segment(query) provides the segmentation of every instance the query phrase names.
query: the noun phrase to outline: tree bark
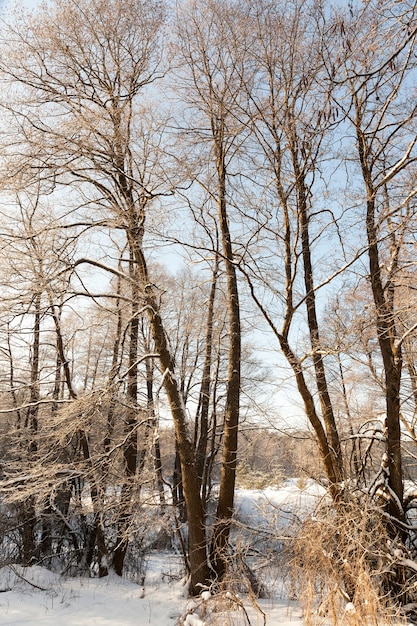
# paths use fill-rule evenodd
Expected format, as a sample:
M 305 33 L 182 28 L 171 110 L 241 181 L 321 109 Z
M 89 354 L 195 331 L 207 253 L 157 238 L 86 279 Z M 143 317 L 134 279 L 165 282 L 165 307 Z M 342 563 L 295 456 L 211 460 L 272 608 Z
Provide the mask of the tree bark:
M 224 126 L 216 130 L 212 119 L 214 131 L 213 138 L 215 147 L 218 182 L 218 214 L 227 282 L 227 299 L 229 319 L 229 357 L 226 402 L 223 441 L 222 460 L 218 502 L 211 547 L 211 561 L 218 581 L 222 581 L 226 573 L 227 567 L 227 546 L 229 538 L 234 504 L 240 404 L 241 348 L 241 334 L 240 311 L 237 276 L 233 258 L 233 249 L 228 220 L 226 196 L 226 169 L 223 139 Z
M 402 369 L 402 353 L 401 344 L 396 342 L 396 324 L 394 306 L 394 300 L 390 293 L 392 288 L 390 275 L 385 288 L 383 283 L 380 258 L 378 246 L 378 228 L 376 222 L 376 191 L 374 187 L 371 167 L 368 162 L 369 154 L 366 137 L 362 130 L 362 116 L 356 95 L 354 99 L 356 107 L 356 129 L 359 158 L 367 195 L 366 206 L 366 227 L 371 288 L 376 312 L 376 329 L 384 368 L 386 413 L 385 430 L 387 473 L 388 487 L 391 493 L 387 493 L 388 501 L 388 509 L 393 518 L 404 521 L 404 493 L 401 446 L 400 392 Z

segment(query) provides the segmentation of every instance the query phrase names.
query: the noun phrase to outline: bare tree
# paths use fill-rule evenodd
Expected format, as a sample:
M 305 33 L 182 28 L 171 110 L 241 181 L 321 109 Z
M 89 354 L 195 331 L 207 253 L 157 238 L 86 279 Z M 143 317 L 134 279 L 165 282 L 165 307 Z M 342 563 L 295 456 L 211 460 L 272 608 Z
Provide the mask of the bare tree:
M 403 363 L 402 351 L 404 338 L 409 332 L 399 334 L 397 283 L 404 260 L 404 250 L 410 223 L 410 200 L 415 194 L 414 188 L 404 186 L 401 179 L 406 170 L 413 166 L 416 158 L 415 105 L 409 98 L 408 78 L 415 69 L 413 49 L 416 33 L 403 28 L 403 24 L 413 22 L 414 8 L 398 6 L 391 15 L 371 3 L 363 13 L 353 14 L 350 21 L 343 15 L 339 16 L 340 50 L 344 61 L 338 76 L 341 86 L 343 113 L 352 125 L 356 136 L 357 157 L 363 184 L 363 197 L 366 204 L 364 222 L 366 229 L 369 276 L 375 314 L 375 324 L 382 361 L 386 409 L 385 433 L 387 508 L 394 519 L 404 521 L 403 499 L 404 495 L 401 447 L 400 406 L 400 394 Z M 350 36 L 354 29 L 357 44 L 352 51 Z
M 183 78 L 185 84 L 184 97 L 198 115 L 199 125 L 191 126 L 188 132 L 193 133 L 197 141 L 207 143 L 210 147 L 209 157 L 212 163 L 213 173 L 208 182 L 201 179 L 218 211 L 218 228 L 222 244 L 222 256 L 227 282 L 227 297 L 229 321 L 229 348 L 228 381 L 225 413 L 220 486 L 216 520 L 212 539 L 211 560 L 218 579 L 222 580 L 226 572 L 226 553 L 233 510 L 238 437 L 241 364 L 241 329 L 238 285 L 234 254 L 233 235 L 229 212 L 228 181 L 230 164 L 242 140 L 244 130 L 235 116 L 236 104 L 243 92 L 242 88 L 244 61 L 239 64 L 237 58 L 232 54 L 239 32 L 235 3 L 221 3 L 215 2 L 203 3 L 196 1 L 186 6 L 187 20 L 181 12 L 178 17 L 179 51 L 185 74 Z
M 269 3 L 259 2 L 246 10 L 252 26 L 253 41 L 248 46 L 257 69 L 255 86 L 246 83 L 247 103 L 242 115 L 251 131 L 253 143 L 257 148 L 252 166 L 263 202 L 252 208 L 251 219 L 262 236 L 259 250 L 254 250 L 241 267 L 249 284 L 252 295 L 267 323 L 277 338 L 282 351 L 293 371 L 306 414 L 315 434 L 334 500 L 340 499 L 344 471 L 341 444 L 328 382 L 319 322 L 317 299 L 319 286 L 315 274 L 314 242 L 334 224 L 334 217 L 329 210 L 329 221 L 325 221 L 326 211 L 315 205 L 316 174 L 322 163 L 323 149 L 331 124 L 329 120 L 331 115 L 330 92 L 323 87 L 324 65 L 320 58 L 321 50 L 320 14 L 312 4 L 304 3 L 272 7 Z M 299 355 L 293 339 L 299 327 L 299 314 L 305 306 L 305 321 L 310 343 L 307 353 Z M 270 291 L 273 302 L 282 302 L 281 310 L 265 307 L 260 294 L 266 289 Z M 314 385 L 310 384 L 309 368 L 311 363 L 314 374 Z M 310 24 L 315 22 L 318 27 L 313 29 Z M 282 284 L 276 282 L 283 275 Z

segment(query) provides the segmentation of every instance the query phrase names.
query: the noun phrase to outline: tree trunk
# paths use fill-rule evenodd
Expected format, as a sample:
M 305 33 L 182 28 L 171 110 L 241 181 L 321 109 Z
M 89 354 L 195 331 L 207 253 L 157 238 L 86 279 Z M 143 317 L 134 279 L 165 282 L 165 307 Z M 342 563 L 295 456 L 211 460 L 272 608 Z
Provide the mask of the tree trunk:
M 39 365 L 40 347 L 41 293 L 35 294 L 35 307 L 33 337 L 32 350 L 31 375 L 29 407 L 28 406 L 25 422 L 25 429 L 29 438 L 27 452 L 31 460 L 34 461 L 38 448 L 37 442 L 39 403 L 40 396 Z M 23 529 L 22 533 L 23 543 L 23 560 L 25 565 L 31 565 L 35 556 L 36 550 L 35 529 L 37 521 L 35 496 L 31 495 L 28 498 L 23 508 Z
M 123 452 L 125 480 L 121 488 L 116 545 L 113 558 L 114 571 L 117 575 L 122 576 L 123 572 L 123 567 L 129 541 L 128 528 L 132 513 L 131 506 L 132 494 L 137 471 L 138 451 L 137 421 L 138 415 L 137 397 L 138 391 L 138 362 L 139 320 L 139 289 L 133 253 L 132 249 L 129 264 L 129 274 L 131 279 L 132 293 L 131 317 L 130 326 L 127 384 L 127 415 L 125 419 Z
M 202 484 L 207 455 L 208 434 L 211 381 L 212 354 L 213 342 L 213 326 L 218 270 L 219 272 L 219 261 L 218 254 L 216 254 L 215 265 L 213 269 L 211 286 L 208 305 L 205 345 L 205 353 L 201 386 L 199 400 L 199 410 L 196 417 L 195 432 L 196 461 L 199 478 Z
M 229 357 L 222 460 L 218 503 L 211 548 L 211 562 L 218 581 L 222 581 L 225 575 L 227 567 L 227 546 L 229 538 L 234 504 L 238 439 L 240 396 L 241 348 L 241 334 L 240 311 L 236 270 L 233 260 L 233 252 L 231 236 L 228 221 L 226 198 L 226 174 L 224 148 L 222 141 L 223 127 L 220 133 L 220 138 L 215 136 L 216 160 L 218 179 L 218 213 L 227 281 L 227 297 L 229 320 Z
M 396 519 L 404 521 L 404 512 L 403 508 L 404 492 L 402 463 L 400 414 L 401 410 L 400 399 L 400 391 L 402 368 L 402 356 L 401 345 L 395 345 L 396 334 L 394 310 L 388 305 L 382 282 L 375 222 L 375 202 L 373 198 L 367 201 L 367 220 L 368 250 L 372 291 L 376 310 L 376 320 L 378 339 L 383 361 L 385 382 L 386 408 L 385 435 L 386 444 L 388 484 L 392 494 L 388 499 L 388 509 L 391 515 Z
M 300 167 L 295 138 L 291 147 L 294 172 L 296 181 L 297 195 L 297 210 L 301 233 L 301 241 L 304 270 L 304 282 L 306 294 L 305 298 L 307 311 L 307 318 L 317 390 L 321 408 L 322 418 L 325 426 L 328 443 L 328 453 L 331 457 L 333 469 L 331 478 L 334 484 L 344 481 L 344 474 L 342 452 L 331 399 L 329 393 L 325 367 L 322 354 L 322 350 L 317 313 L 310 240 L 309 225 L 308 203 L 307 199 L 308 191 L 305 184 L 304 174 Z
M 378 245 L 378 229 L 375 218 L 377 209 L 375 204 L 376 192 L 373 181 L 371 168 L 368 162 L 369 158 L 367 140 L 361 129 L 362 117 L 358 102 L 355 96 L 356 114 L 356 129 L 359 158 L 367 195 L 366 212 L 366 229 L 368 244 L 368 254 L 371 286 L 376 315 L 376 329 L 384 368 L 386 413 L 385 429 L 386 454 L 388 487 L 391 492 L 388 496 L 388 510 L 393 518 L 404 521 L 404 512 L 403 507 L 404 493 L 401 446 L 400 391 L 402 368 L 402 355 L 401 344 L 396 344 L 396 324 L 394 306 L 392 274 L 397 266 L 394 262 L 385 287 L 383 283 Z
M 200 593 L 202 585 L 207 585 L 209 578 L 204 513 L 200 492 L 200 484 L 195 459 L 194 449 L 187 425 L 187 416 L 184 401 L 180 392 L 178 381 L 175 375 L 174 363 L 169 349 L 166 335 L 153 285 L 149 279 L 147 264 L 141 248 L 140 241 L 136 241 L 135 250 L 135 260 L 143 292 L 144 308 L 148 315 L 155 349 L 159 356 L 159 363 L 163 378 L 163 384 L 168 400 L 173 420 L 181 467 L 183 489 L 187 512 L 188 526 L 190 577 L 190 584 L 189 591 L 192 596 Z

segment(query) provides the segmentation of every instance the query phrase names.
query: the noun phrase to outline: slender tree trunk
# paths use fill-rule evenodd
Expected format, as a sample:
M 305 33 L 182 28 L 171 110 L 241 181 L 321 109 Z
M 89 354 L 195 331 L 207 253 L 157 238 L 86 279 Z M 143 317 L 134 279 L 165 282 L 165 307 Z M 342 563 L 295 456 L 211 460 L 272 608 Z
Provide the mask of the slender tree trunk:
M 320 405 L 329 445 L 329 452 L 332 458 L 334 482 L 339 484 L 344 480 L 343 460 L 340 442 L 328 386 L 322 351 L 317 313 L 310 240 L 307 189 L 305 185 L 304 174 L 301 170 L 298 160 L 297 149 L 294 141 L 292 148 L 292 156 L 297 192 L 298 216 L 301 229 L 301 241 L 304 270 L 304 280 L 306 296 L 307 319 L 314 367 L 315 377 Z
M 154 437 L 153 446 L 153 458 L 156 481 L 161 509 L 164 509 L 166 505 L 163 476 L 162 471 L 162 461 L 159 436 L 159 424 L 155 412 L 154 393 L 153 389 L 154 379 L 154 364 L 153 359 L 146 359 L 145 363 L 146 371 L 147 404 L 147 408 L 149 420 L 149 426 Z M 149 342 L 145 341 L 145 350 L 150 353 L 150 347 Z M 144 461 L 145 454 L 144 452 L 142 464 Z
M 190 595 L 197 595 L 201 590 L 201 586 L 207 584 L 209 577 L 206 537 L 204 519 L 204 512 L 200 492 L 200 483 L 195 462 L 194 448 L 191 437 L 188 431 L 187 416 L 184 401 L 181 395 L 179 384 L 175 374 L 175 369 L 154 289 L 149 277 L 146 261 L 140 244 L 140 240 L 136 239 L 135 252 L 135 259 L 141 286 L 143 290 L 142 297 L 149 320 L 155 349 L 159 356 L 159 363 L 163 378 L 163 384 L 167 397 L 173 419 L 181 466 L 184 495 L 187 510 L 188 526 L 190 577 Z
M 172 479 L 172 493 L 173 505 L 177 513 L 179 521 L 183 523 L 187 522 L 187 513 L 184 496 L 183 489 L 181 462 L 178 444 L 179 443 L 175 442 L 175 452 L 174 465 Z
M 148 311 L 152 311 L 150 322 L 153 330 L 153 336 L 156 349 L 159 355 L 164 380 L 164 384 L 173 417 L 181 464 L 183 488 L 187 511 L 189 542 L 189 558 L 191 573 L 190 592 L 193 596 L 201 591 L 201 585 L 207 584 L 208 578 L 208 569 L 206 539 L 204 523 L 204 513 L 200 493 L 200 483 L 194 457 L 194 449 L 187 428 L 186 413 L 184 404 L 179 392 L 178 384 L 175 375 L 160 315 L 159 314 L 156 302 L 148 287 L 147 292 Z
M 132 288 L 132 300 L 129 343 L 127 386 L 127 415 L 125 419 L 123 455 L 124 463 L 125 481 L 121 488 L 119 517 L 118 524 L 118 532 L 114 554 L 113 563 L 116 574 L 122 577 L 123 567 L 128 545 L 128 527 L 131 516 L 131 502 L 135 478 L 137 473 L 138 453 L 138 441 L 137 428 L 138 408 L 137 404 L 138 386 L 138 367 L 139 317 L 139 289 L 133 251 L 132 250 L 129 265 L 129 272 Z
M 29 406 L 27 410 L 25 422 L 25 428 L 29 437 L 28 448 L 27 452 L 31 460 L 34 460 L 38 449 L 38 445 L 36 439 L 38 431 L 38 412 L 39 414 L 40 384 L 39 376 L 40 368 L 40 351 L 41 293 L 35 294 L 34 304 L 35 308 L 32 350 L 31 376 Z M 23 558 L 24 564 L 28 565 L 32 564 L 35 557 L 36 551 L 35 529 L 37 521 L 36 508 L 36 500 L 34 495 L 30 495 L 26 501 L 23 510 L 23 529 L 22 533 L 23 543 Z
M 93 508 L 94 522 L 93 532 L 98 549 L 99 573 L 100 578 L 108 574 L 107 559 L 107 550 L 105 544 L 105 539 L 103 523 L 101 515 L 101 508 L 99 482 L 96 476 L 96 469 L 94 464 L 94 460 L 91 455 L 88 436 L 84 428 L 80 426 L 78 433 L 79 443 L 84 460 L 88 463 L 91 471 L 88 477 Z M 59 359 L 63 366 L 65 381 L 71 400 L 77 400 L 78 396 L 74 388 L 69 363 L 65 354 L 64 341 L 61 329 L 60 318 L 52 301 L 51 294 L 49 294 L 50 307 L 55 327 L 57 344 L 57 350 Z M 79 416 L 80 421 L 83 416 Z
M 62 538 L 63 532 L 62 517 L 65 517 L 68 512 L 71 496 L 71 489 L 70 484 L 66 483 L 57 487 L 56 494 L 50 496 L 45 504 L 42 515 L 42 526 L 41 549 L 42 556 L 48 558 L 52 556 L 52 536 Z M 52 419 L 56 415 L 59 406 L 58 402 L 62 392 L 61 367 L 61 360 L 58 351 L 57 346 L 55 346 L 56 350 L 55 373 L 52 395 L 51 413 Z M 58 510 L 61 519 L 57 520 L 55 512 Z M 67 502 L 69 506 L 62 506 L 63 502 Z M 78 544 L 75 549 L 78 551 Z M 72 536 L 74 539 L 74 532 Z
M 217 282 L 217 278 L 219 269 L 219 257 L 216 253 L 215 265 L 213 269 L 211 286 L 208 304 L 207 321 L 205 343 L 205 353 L 202 378 L 199 401 L 199 409 L 197 413 L 195 425 L 195 441 L 197 470 L 201 483 L 203 480 L 204 469 L 207 459 L 207 452 L 209 421 L 209 416 L 211 385 L 212 352 L 213 346 L 213 325 Z
M 366 212 L 366 228 L 368 244 L 368 254 L 371 286 L 376 313 L 376 325 L 378 340 L 383 362 L 385 382 L 385 391 L 386 411 L 385 430 L 387 473 L 388 486 L 391 492 L 388 496 L 388 509 L 393 518 L 404 521 L 404 512 L 403 507 L 404 493 L 401 446 L 400 391 L 402 368 L 402 355 L 401 344 L 396 343 L 396 324 L 394 306 L 394 300 L 390 292 L 393 288 L 390 275 L 384 288 L 378 244 L 378 228 L 376 222 L 376 192 L 374 188 L 371 169 L 368 163 L 368 148 L 366 138 L 361 129 L 362 119 L 358 104 L 356 109 L 357 115 L 356 121 L 357 141 L 360 162 L 367 195 Z
M 376 310 L 376 320 L 378 339 L 384 366 L 386 405 L 385 438 L 386 442 L 388 485 L 392 492 L 388 506 L 389 512 L 395 519 L 404 520 L 403 500 L 404 494 L 401 444 L 400 391 L 402 368 L 402 356 L 401 345 L 396 345 L 395 341 L 396 335 L 394 312 L 387 304 L 382 283 L 376 230 L 375 225 L 375 203 L 373 199 L 367 202 L 367 220 L 368 250 L 372 291 Z
M 213 568 L 219 582 L 224 578 L 227 567 L 227 548 L 230 532 L 234 503 L 239 422 L 241 355 L 241 334 L 240 311 L 236 270 L 233 260 L 233 252 L 232 243 L 228 220 L 226 198 L 226 173 L 224 149 L 222 136 L 223 128 L 218 138 L 215 134 L 216 162 L 218 177 L 218 213 L 225 265 L 226 269 L 229 323 L 229 358 L 222 458 L 218 503 L 211 548 L 211 560 Z
M 109 398 L 109 405 L 107 413 L 107 418 L 106 431 L 103 443 L 104 451 L 108 454 L 110 451 L 114 428 L 115 413 L 117 402 L 117 396 L 118 386 L 116 383 L 117 376 L 120 368 L 119 354 L 121 350 L 122 338 L 122 312 L 120 304 L 121 284 L 121 279 L 119 275 L 117 278 L 116 318 L 117 316 L 116 333 L 113 344 L 112 359 L 112 363 L 108 380 Z M 109 468 L 109 458 L 104 472 L 107 478 Z M 121 260 L 119 260 L 119 270 L 121 270 Z
M 97 547 L 98 573 L 99 579 L 108 575 L 108 560 L 103 521 L 102 518 L 102 513 L 100 509 L 100 492 L 98 483 L 94 475 L 95 473 L 94 463 L 90 452 L 89 443 L 85 431 L 80 431 L 80 443 L 84 459 L 88 461 L 91 469 L 91 473 L 89 477 L 91 501 L 93 506 L 94 526 L 92 530 L 93 539 L 92 546 L 96 543 Z
M 256 129 L 260 146 L 269 164 L 282 214 L 282 229 L 279 234 L 284 246 L 285 290 L 285 310 L 281 332 L 256 294 L 250 279 L 247 275 L 253 298 L 278 340 L 282 351 L 294 373 L 297 387 L 303 402 L 305 412 L 314 432 L 325 471 L 330 484 L 330 492 L 335 503 L 340 497 L 343 474 L 343 462 L 339 437 L 326 377 L 325 365 L 321 352 L 321 344 L 316 304 L 314 278 L 309 229 L 309 201 L 310 191 L 306 179 L 306 171 L 311 173 L 315 167 L 315 147 L 308 155 L 304 148 L 305 136 L 298 136 L 297 119 L 294 109 L 298 107 L 306 112 L 307 118 L 313 113 L 305 108 L 304 97 L 308 92 L 309 86 L 305 86 L 306 92 L 298 92 L 300 85 L 296 86 L 293 81 L 294 64 L 297 52 L 287 68 L 287 60 L 275 55 L 273 41 L 278 31 L 271 30 L 271 21 L 262 17 L 257 25 L 259 42 L 265 51 L 264 68 L 269 88 L 269 100 L 265 110 L 263 103 L 260 109 L 262 122 Z M 298 273 L 299 261 L 297 248 L 301 241 L 301 255 L 303 262 L 303 277 L 308 326 L 317 394 L 320 406 L 319 413 L 314 394 L 306 378 L 305 366 L 292 349 L 289 337 L 297 307 L 294 303 L 294 286 Z M 290 14 L 288 24 L 294 29 L 295 41 L 292 45 L 296 46 L 299 25 L 293 22 Z M 286 173 L 290 162 L 292 166 L 292 176 L 289 181 Z M 316 140 L 319 147 L 323 135 L 318 134 Z M 300 156 L 299 143 L 304 147 Z M 282 24 L 277 24 L 278 28 L 284 27 L 285 19 Z

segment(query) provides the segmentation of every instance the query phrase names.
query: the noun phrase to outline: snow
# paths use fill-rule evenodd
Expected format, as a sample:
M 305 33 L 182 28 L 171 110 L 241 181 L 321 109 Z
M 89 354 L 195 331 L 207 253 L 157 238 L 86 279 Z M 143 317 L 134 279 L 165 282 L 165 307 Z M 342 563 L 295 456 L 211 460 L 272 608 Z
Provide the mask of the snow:
M 19 566 L 11 566 L 0 569 L 0 625 L 5 626 L 110 626 L 176 626 L 180 617 L 186 613 L 189 602 L 184 591 L 184 584 L 180 582 L 172 583 L 154 578 L 150 586 L 142 587 L 113 575 L 103 579 L 62 578 L 41 567 L 33 567 L 24 569 Z M 288 602 L 260 601 L 262 610 L 266 613 L 266 626 L 300 626 L 304 625 L 299 608 Z M 194 613 L 189 613 L 183 622 L 184 626 L 211 626 L 215 623 L 199 615 L 197 607 Z M 242 626 L 246 624 L 241 613 L 239 621 L 239 611 L 234 611 L 230 622 L 225 617 L 219 624 Z M 264 617 L 248 605 L 247 610 L 253 626 L 261 626 Z M 216 597 L 206 595 L 199 604 L 214 602 Z
M 104 579 L 62 578 L 53 575 L 42 568 L 37 567 L 24 570 L 20 568 L 22 576 L 38 586 L 35 587 L 21 579 L 14 578 L 10 568 L 4 568 L 0 573 L 0 578 L 5 581 L 9 580 L 14 583 L 11 591 L 3 593 L 0 597 L 0 623 L 9 626 L 22 626 L 26 625 L 53 626 L 60 624 L 67 626 L 134 626 L 154 624 L 156 626 L 174 624 L 178 616 L 179 608 L 185 601 L 181 594 L 181 590 L 167 584 L 163 587 L 146 590 L 135 584 L 112 575 Z M 36 588 L 42 586 L 43 590 Z
M 304 486 L 298 486 L 297 481 L 289 480 L 279 488 L 270 487 L 260 490 L 236 490 L 235 503 L 237 518 L 244 520 L 247 524 L 259 527 L 267 523 L 270 528 L 274 525 L 281 530 L 290 526 L 314 511 L 322 500 L 328 496 L 324 487 L 311 480 L 307 481 Z

